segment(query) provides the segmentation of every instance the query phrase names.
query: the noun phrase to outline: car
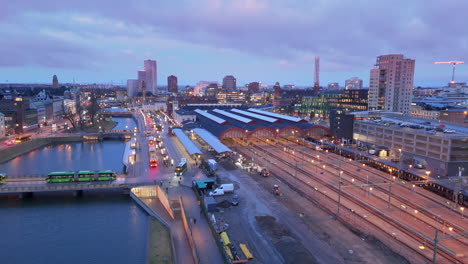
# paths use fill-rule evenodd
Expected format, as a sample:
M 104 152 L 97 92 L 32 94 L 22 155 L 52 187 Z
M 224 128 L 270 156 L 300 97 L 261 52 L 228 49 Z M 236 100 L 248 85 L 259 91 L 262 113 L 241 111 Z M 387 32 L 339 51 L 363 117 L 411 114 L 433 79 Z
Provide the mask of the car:
M 232 195 L 231 199 L 231 203 L 233 206 L 237 206 L 239 203 L 239 197 L 236 195 Z

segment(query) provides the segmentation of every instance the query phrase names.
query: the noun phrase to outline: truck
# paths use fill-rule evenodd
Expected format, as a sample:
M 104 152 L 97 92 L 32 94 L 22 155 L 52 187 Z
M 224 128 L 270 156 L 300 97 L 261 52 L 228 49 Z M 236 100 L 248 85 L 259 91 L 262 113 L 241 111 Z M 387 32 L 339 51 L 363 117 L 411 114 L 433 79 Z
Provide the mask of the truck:
M 224 195 L 226 193 L 235 191 L 234 190 L 234 186 L 231 182 L 231 184 L 222 184 L 217 188 L 213 191 L 210 192 L 209 195 L 212 196 Z
M 211 170 L 216 171 L 218 169 L 218 165 L 216 161 L 213 159 L 208 159 L 207 162 L 208 166 Z

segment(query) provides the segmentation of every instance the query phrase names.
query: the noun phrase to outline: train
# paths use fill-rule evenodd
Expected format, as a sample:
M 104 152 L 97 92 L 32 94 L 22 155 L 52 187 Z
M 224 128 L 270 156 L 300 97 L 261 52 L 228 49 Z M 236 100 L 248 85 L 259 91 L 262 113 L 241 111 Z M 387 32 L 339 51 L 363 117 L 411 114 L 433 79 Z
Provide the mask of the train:
M 313 138 L 307 138 L 307 142 L 315 143 L 311 145 L 315 148 L 316 144 L 322 144 L 320 147 L 336 154 L 350 158 L 354 160 L 359 159 L 360 162 L 372 167 L 388 173 L 392 173 L 392 175 L 397 176 L 402 179 L 411 182 L 417 182 L 417 185 L 423 188 L 431 191 L 460 205 L 468 206 L 468 192 L 462 189 L 455 191 L 456 183 L 452 182 L 432 181 L 425 178 L 406 169 L 400 168 L 394 164 L 386 161 L 381 160 L 358 153 L 353 149 L 337 146 L 329 142 L 321 142 L 320 140 Z

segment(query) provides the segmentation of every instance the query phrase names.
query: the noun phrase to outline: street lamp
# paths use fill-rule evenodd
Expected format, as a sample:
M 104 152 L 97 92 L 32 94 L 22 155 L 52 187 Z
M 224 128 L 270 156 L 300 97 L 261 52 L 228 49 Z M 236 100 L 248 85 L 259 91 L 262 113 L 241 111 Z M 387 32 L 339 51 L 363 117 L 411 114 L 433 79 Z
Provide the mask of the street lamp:
M 464 215 L 464 212 L 465 208 L 464 207 L 460 207 L 462 219 L 463 219 Z
M 431 172 L 430 171 L 426 171 L 425 174 L 427 175 L 427 179 L 429 179 L 429 176 Z

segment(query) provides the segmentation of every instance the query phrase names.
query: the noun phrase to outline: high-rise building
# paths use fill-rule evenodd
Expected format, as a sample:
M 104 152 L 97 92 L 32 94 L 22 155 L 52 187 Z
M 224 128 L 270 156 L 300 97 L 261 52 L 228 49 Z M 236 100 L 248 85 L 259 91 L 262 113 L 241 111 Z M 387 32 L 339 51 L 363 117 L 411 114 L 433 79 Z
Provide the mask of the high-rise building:
M 58 80 L 57 75 L 53 75 L 52 89 L 53 88 L 59 88 L 59 84 Z
M 278 83 L 277 81 L 273 87 L 274 93 L 274 97 L 277 98 L 281 97 L 281 89 L 279 81 Z
M 216 96 L 218 92 L 219 88 L 218 90 L 218 84 L 216 83 L 212 83 L 208 85 L 205 90 L 205 95 L 208 96 Z
M 252 82 L 248 84 L 248 92 L 251 93 L 258 93 L 260 90 L 260 83 L 258 82 Z
M 403 54 L 390 54 L 377 57 L 376 68 L 370 70 L 369 98 L 368 102 L 370 110 L 382 110 L 396 112 L 400 112 L 406 115 L 410 115 L 410 108 L 413 85 L 415 64 L 415 60 L 404 58 Z
M 147 91 L 153 92 L 151 93 L 156 96 L 157 90 L 157 68 L 156 61 L 154 60 L 145 60 L 144 63 L 144 69 L 146 72 L 146 80 L 145 78 L 146 87 Z
M 138 90 L 139 85 L 139 81 L 135 79 L 131 79 L 127 80 L 127 96 L 130 97 L 134 97 L 136 94 Z
M 222 85 L 224 90 L 226 90 L 231 91 L 236 90 L 236 81 L 235 77 L 231 75 L 228 75 L 223 78 L 223 85 Z
M 144 70 L 139 70 L 138 73 L 138 88 L 136 89 L 136 93 L 141 92 L 142 92 L 142 89 L 143 83 L 144 81 L 146 85 L 147 83 L 147 72 Z
M 178 85 L 177 81 L 178 81 L 176 76 L 172 75 L 171 75 L 169 76 L 168 77 L 168 92 L 169 92 L 177 94 L 178 92 Z
M 363 83 L 362 79 L 360 79 L 356 77 L 352 77 L 352 78 L 346 80 L 345 83 L 345 90 L 351 90 L 362 89 Z

